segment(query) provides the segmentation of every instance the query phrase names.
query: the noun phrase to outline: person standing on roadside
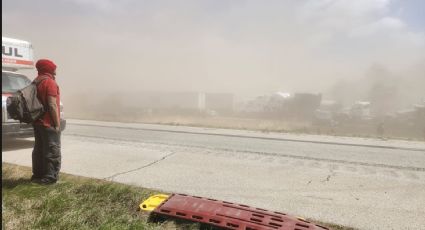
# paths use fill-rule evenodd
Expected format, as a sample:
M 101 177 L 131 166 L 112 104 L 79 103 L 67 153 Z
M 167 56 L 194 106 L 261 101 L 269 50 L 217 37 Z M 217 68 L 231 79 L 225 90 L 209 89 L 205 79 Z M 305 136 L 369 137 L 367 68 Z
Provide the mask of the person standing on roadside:
M 59 173 L 61 166 L 61 138 L 60 115 L 60 94 L 59 87 L 56 82 L 56 66 L 52 61 L 45 59 L 39 59 L 36 64 L 38 75 L 34 81 L 38 82 L 37 89 L 37 97 L 43 105 L 46 112 L 41 118 L 33 123 L 34 130 L 35 142 L 32 154 L 32 170 L 33 174 L 30 181 L 41 184 L 53 184 L 57 182 L 59 178 Z

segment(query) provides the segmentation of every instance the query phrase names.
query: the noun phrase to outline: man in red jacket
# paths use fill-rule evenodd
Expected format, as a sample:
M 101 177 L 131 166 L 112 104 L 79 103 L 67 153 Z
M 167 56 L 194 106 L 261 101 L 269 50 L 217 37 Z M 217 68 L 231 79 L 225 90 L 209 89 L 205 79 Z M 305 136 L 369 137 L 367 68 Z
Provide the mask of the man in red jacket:
M 35 144 L 32 154 L 32 168 L 33 174 L 31 178 L 31 181 L 41 184 L 51 184 L 56 183 L 59 178 L 59 173 L 61 165 L 61 144 L 60 137 L 61 133 L 60 120 L 60 94 L 59 87 L 55 81 L 56 71 L 56 66 L 52 61 L 45 59 L 39 59 L 36 64 L 38 75 L 34 81 L 39 82 L 37 86 L 37 94 L 38 98 L 45 107 L 46 113 L 38 120 L 33 123 L 35 140 Z

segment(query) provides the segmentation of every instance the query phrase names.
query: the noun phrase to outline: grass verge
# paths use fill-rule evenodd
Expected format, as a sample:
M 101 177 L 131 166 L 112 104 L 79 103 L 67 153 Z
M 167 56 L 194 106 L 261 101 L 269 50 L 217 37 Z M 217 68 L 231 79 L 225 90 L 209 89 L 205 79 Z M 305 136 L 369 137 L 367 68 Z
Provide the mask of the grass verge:
M 47 186 L 38 185 L 30 182 L 31 168 L 2 163 L 2 229 L 126 229 L 198 229 L 197 224 L 168 222 L 158 223 L 148 223 L 148 215 L 138 210 L 138 206 L 141 201 L 158 192 L 152 190 L 94 179 L 62 174 L 59 183 Z
M 138 211 L 138 205 L 150 196 L 160 192 L 157 191 L 101 180 L 70 175 L 61 173 L 61 179 L 57 184 L 45 186 L 35 184 L 30 182 L 31 168 L 6 163 L 2 163 L 2 229 L 128 229 L 200 229 L 201 225 L 183 221 L 169 221 L 158 223 L 148 222 L 148 214 Z M 338 230 L 348 230 L 352 228 L 313 221 L 324 226 Z

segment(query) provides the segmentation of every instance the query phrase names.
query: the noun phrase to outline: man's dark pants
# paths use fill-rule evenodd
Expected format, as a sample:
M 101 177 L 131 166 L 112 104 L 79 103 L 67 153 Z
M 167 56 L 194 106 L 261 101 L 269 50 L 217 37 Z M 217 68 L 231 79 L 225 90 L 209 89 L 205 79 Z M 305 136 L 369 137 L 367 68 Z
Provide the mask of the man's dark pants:
M 53 128 L 42 126 L 44 125 L 35 124 L 33 125 L 34 129 L 35 143 L 32 155 L 32 166 L 33 174 L 32 179 L 42 179 L 47 180 L 51 182 L 56 182 L 59 178 L 59 173 L 61 165 L 61 149 L 60 132 L 58 132 Z

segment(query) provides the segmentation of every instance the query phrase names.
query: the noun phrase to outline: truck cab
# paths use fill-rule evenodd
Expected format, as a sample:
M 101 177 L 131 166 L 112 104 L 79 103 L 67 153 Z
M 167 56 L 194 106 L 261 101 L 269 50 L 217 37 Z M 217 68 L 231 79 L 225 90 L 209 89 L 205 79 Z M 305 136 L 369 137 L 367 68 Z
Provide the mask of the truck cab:
M 31 124 L 21 123 L 19 121 L 11 119 L 7 111 L 7 103 L 6 105 L 7 98 L 11 96 L 19 90 L 27 86 L 32 82 L 28 77 L 23 74 L 19 73 L 19 70 L 24 69 L 34 69 L 33 50 L 31 43 L 24 41 L 10 38 L 2 37 L 2 138 L 15 137 L 33 137 L 33 128 Z M 63 106 L 62 102 L 60 102 L 61 129 L 64 130 L 66 126 L 66 120 L 64 119 Z

